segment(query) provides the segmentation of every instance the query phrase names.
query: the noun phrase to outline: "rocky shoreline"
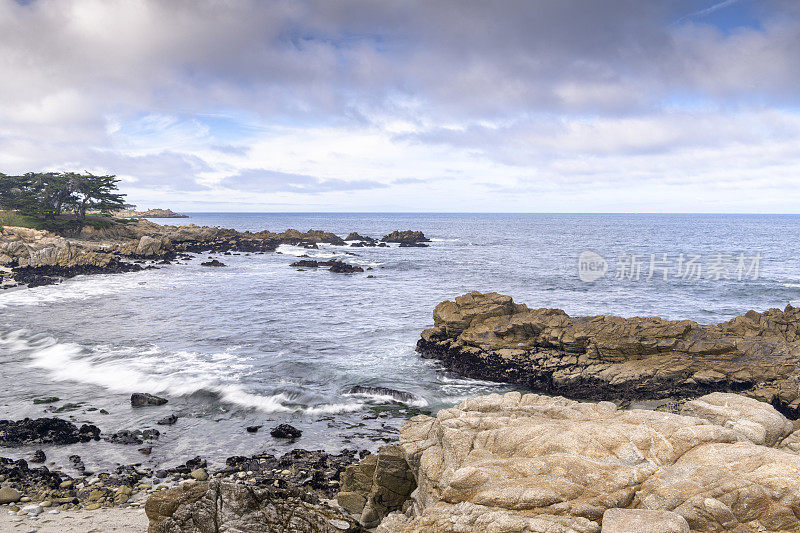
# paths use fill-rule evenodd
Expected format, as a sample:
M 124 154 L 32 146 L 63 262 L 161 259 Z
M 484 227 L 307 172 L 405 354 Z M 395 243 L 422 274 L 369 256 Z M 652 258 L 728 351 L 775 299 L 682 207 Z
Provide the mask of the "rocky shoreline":
M 160 225 L 143 219 L 122 221 L 118 220 L 106 227 L 86 226 L 76 233 L 69 235 L 57 235 L 47 231 L 0 225 L 0 288 L 5 289 L 22 285 L 32 287 L 51 284 L 79 275 L 131 272 L 158 267 L 154 264 L 167 264 L 178 259 L 188 260 L 193 257 L 187 254 L 212 253 L 274 253 L 281 244 L 315 248 L 321 243 L 337 246 L 348 246 L 348 242 L 335 234 L 319 230 L 300 231 L 292 229 L 277 233 L 267 231 L 253 232 L 213 227 Z M 350 246 L 388 246 L 388 242 L 397 243 L 401 246 L 426 246 L 427 239 L 421 231 L 393 231 L 379 240 L 355 234 L 349 234 Z M 340 261 L 325 263 L 333 273 L 353 273 L 364 272 L 362 268 Z M 221 261 L 207 266 L 225 266 Z M 155 263 L 144 267 L 145 260 Z
M 423 332 L 416 348 L 422 357 L 438 359 L 448 368 L 468 377 L 519 384 L 530 390 L 557 394 L 576 399 L 627 401 L 665 399 L 683 400 L 716 391 L 740 393 L 772 404 L 790 418 L 798 418 L 800 402 L 800 310 L 789 306 L 760 313 L 753 311 L 718 325 L 701 325 L 690 320 L 670 321 L 656 317 L 624 318 L 611 316 L 571 317 L 560 309 L 530 309 L 501 294 L 472 292 L 437 305 L 434 311 L 434 327 Z
M 514 392 L 472 398 L 432 416 L 418 415 L 402 426 L 398 443 L 382 447 L 376 454 L 343 449 L 339 454 L 295 449 L 279 457 L 268 454 L 229 457 L 222 468 L 212 469 L 199 457 L 156 473 L 139 465 L 120 466 L 114 472 L 73 476 L 22 460 L 0 459 L 0 504 L 10 518 L 33 525 L 42 517 L 79 510 L 102 512 L 113 508 L 144 509 L 149 522 L 148 533 L 262 532 L 362 532 L 393 533 L 498 532 L 561 533 L 780 532 L 800 531 L 800 429 L 769 404 L 737 394 L 717 392 L 688 401 L 676 413 L 620 408 L 610 402 L 580 402 L 559 397 Z
M 501 294 L 473 292 L 435 306 L 433 327 L 422 332 L 417 348 L 423 357 L 439 359 L 446 368 L 473 377 L 518 384 L 548 395 L 514 392 L 470 398 L 433 416 L 418 415 L 405 422 L 397 440 L 373 453 L 348 449 L 335 453 L 294 449 L 280 456 L 265 453 L 227 458 L 223 467 L 212 468 L 200 456 L 177 466 L 155 470 L 132 463 L 100 474 L 87 471 L 79 455 L 69 456 L 76 476 L 54 466 L 40 449 L 25 459 L 0 458 L 0 506 L 18 524 L 34 524 L 42 516 L 116 509 L 143 509 L 149 522 L 148 533 L 262 532 L 307 532 L 446 533 L 459 532 L 598 533 L 800 532 L 800 434 L 797 362 L 800 351 L 800 310 L 790 307 L 749 313 L 714 326 L 652 317 L 571 317 L 559 309 L 530 309 Z M 99 440 L 140 445 L 159 437 L 156 429 L 103 433 L 93 424 L 79 425 L 57 418 L 0 421 L 0 446 L 63 445 Z M 384 388 L 352 387 L 349 394 L 378 394 L 411 401 L 409 393 Z M 282 424 L 269 429 L 271 435 L 292 444 L 303 435 L 294 427 Z M 168 400 L 143 393 L 130 397 L 134 406 L 163 405 Z M 658 400 L 664 409 L 635 409 L 635 401 Z M 155 424 L 174 425 L 175 416 L 159 419 Z

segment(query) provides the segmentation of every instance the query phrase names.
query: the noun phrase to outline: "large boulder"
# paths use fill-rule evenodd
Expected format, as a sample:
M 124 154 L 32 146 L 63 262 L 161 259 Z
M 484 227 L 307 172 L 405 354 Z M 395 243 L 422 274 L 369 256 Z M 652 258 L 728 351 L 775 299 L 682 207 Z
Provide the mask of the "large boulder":
M 523 384 L 532 389 L 583 399 L 661 399 L 671 397 L 694 397 L 716 391 L 740 391 L 758 400 L 771 402 L 796 418 L 800 404 L 800 309 L 789 306 L 784 310 L 771 309 L 763 313 L 749 312 L 728 322 L 716 325 L 702 325 L 689 320 L 672 321 L 654 317 L 625 318 L 610 316 L 573 317 L 558 309 L 533 309 L 514 303 L 510 297 L 494 293 L 473 292 L 435 306 L 434 327 L 423 332 L 417 348 L 423 357 L 440 359 L 450 368 L 470 377 Z
M 360 531 L 360 527 L 351 519 L 336 509 L 318 500 L 306 492 L 294 489 L 281 489 L 271 485 L 259 487 L 230 482 L 213 481 L 207 484 L 187 485 L 153 494 L 146 503 L 145 510 L 150 522 L 148 533 L 260 533 L 268 531 L 292 533 L 340 533 Z
M 416 416 L 401 429 L 400 446 L 419 486 L 400 512 L 391 513 L 380 525 L 381 532 L 509 531 L 576 532 L 622 531 L 620 524 L 625 515 L 648 525 L 639 531 L 684 531 L 682 517 L 695 532 L 742 531 L 800 531 L 800 455 L 788 449 L 753 443 L 751 427 L 738 423 L 752 418 L 755 406 L 740 411 L 742 418 L 706 418 L 640 409 L 620 410 L 611 402 L 589 403 L 532 394 L 509 393 L 469 399 L 432 417 Z M 735 394 L 700 398 L 707 404 L 740 405 Z M 782 415 L 765 403 L 761 408 L 771 419 L 780 420 Z M 642 510 L 637 513 L 608 512 L 612 509 Z
M 367 455 L 360 463 L 348 466 L 341 476 L 341 491 L 337 497 L 338 504 L 356 517 L 360 523 L 366 527 L 374 527 L 390 512 L 401 509 L 417 485 L 400 446 L 392 445 L 382 447 L 377 454 Z

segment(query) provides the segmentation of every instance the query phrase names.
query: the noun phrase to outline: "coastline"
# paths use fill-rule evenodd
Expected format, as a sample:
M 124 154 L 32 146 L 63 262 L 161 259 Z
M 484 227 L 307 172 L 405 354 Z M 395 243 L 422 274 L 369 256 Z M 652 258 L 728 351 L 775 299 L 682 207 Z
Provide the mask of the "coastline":
M 584 385 L 568 389 L 572 396 L 594 401 L 577 401 L 561 396 L 514 392 L 472 398 L 432 415 L 416 415 L 402 426 L 398 439 L 376 452 L 345 450 L 338 454 L 295 449 L 281 456 L 266 454 L 228 457 L 223 468 L 212 468 L 200 457 L 157 473 L 136 465 L 121 466 L 114 472 L 72 476 L 24 461 L 0 460 L 1 481 L 16 492 L 0 492 L 10 502 L 8 523 L 35 522 L 66 531 L 78 520 L 143 532 L 142 507 L 151 533 L 198 533 L 211 526 L 246 532 L 273 530 L 359 532 L 372 528 L 381 533 L 436 533 L 483 530 L 495 523 L 505 524 L 508 531 L 600 533 L 631 522 L 651 531 L 793 531 L 800 527 L 800 501 L 781 496 L 800 492 L 800 432 L 787 416 L 793 407 L 766 395 L 783 390 L 766 365 L 750 369 L 752 386 L 732 393 L 730 375 L 740 375 L 743 349 L 773 360 L 783 369 L 795 364 L 799 339 L 794 308 L 750 313 L 715 326 L 654 318 L 570 317 L 558 309 L 531 310 L 501 294 L 473 292 L 436 306 L 433 329 L 423 331 L 418 348 L 424 356 L 442 357 L 450 369 L 499 381 L 515 381 L 552 394 L 556 379 L 542 380 L 537 371 L 553 372 L 556 359 L 563 374 L 588 378 Z M 102 433 L 94 426 L 61 425 L 61 433 L 22 426 L 17 432 L 0 427 L 4 440 L 18 433 L 28 445 L 42 439 L 99 439 Z M 631 388 L 631 380 L 603 381 L 587 362 L 594 357 L 592 364 L 623 365 L 645 388 Z M 677 370 L 703 386 L 674 387 L 674 377 L 648 375 L 648 368 L 668 369 L 658 357 L 684 361 Z M 628 400 L 678 400 L 665 409 L 635 409 Z M 299 435 L 292 427 L 271 429 L 291 446 Z M 143 394 L 131 397 L 132 404 L 157 405 L 164 400 Z M 689 484 L 673 486 L 676 476 Z
M 391 242 L 403 247 L 426 247 L 428 240 L 421 231 L 394 231 L 381 238 L 364 237 L 356 233 L 350 233 L 346 240 L 332 233 L 321 230 L 300 231 L 292 229 L 277 233 L 266 230 L 254 232 L 190 224 L 181 226 L 160 225 L 143 219 L 128 220 L 118 219 L 108 227 L 85 226 L 78 232 L 65 235 L 58 235 L 48 231 L 10 226 L 0 226 L 0 289 L 7 289 L 22 285 L 30 287 L 51 284 L 79 275 L 133 272 L 178 260 L 192 260 L 191 254 L 202 253 L 243 254 L 275 252 L 280 245 L 285 244 L 313 249 L 321 243 L 344 247 L 387 246 Z M 340 261 L 313 266 L 327 266 L 332 272 L 350 274 L 364 271 Z M 217 261 L 202 265 L 224 267 L 224 263 Z M 144 261 L 152 261 L 151 265 L 143 266 Z

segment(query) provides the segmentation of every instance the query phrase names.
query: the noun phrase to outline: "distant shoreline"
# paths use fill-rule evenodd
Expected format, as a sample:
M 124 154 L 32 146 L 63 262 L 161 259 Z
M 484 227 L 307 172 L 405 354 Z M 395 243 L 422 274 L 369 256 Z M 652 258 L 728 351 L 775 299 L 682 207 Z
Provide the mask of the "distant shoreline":
M 114 216 L 120 218 L 189 218 L 188 215 L 177 213 L 169 209 L 151 209 L 144 211 L 134 211 L 128 210 L 115 212 Z

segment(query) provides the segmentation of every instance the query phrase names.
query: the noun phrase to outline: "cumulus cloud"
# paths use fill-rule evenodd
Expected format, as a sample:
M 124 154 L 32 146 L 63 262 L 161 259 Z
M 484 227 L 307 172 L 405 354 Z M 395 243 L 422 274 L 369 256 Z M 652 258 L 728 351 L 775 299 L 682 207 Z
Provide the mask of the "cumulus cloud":
M 266 206 L 276 193 L 287 202 L 341 202 L 340 193 L 351 192 L 353 209 L 366 204 L 402 209 L 426 204 L 472 208 L 475 191 L 493 209 L 542 210 L 530 202 L 536 192 L 547 191 L 556 211 L 575 199 L 574 187 L 625 186 L 621 198 L 631 210 L 652 190 L 671 184 L 674 198 L 687 183 L 732 184 L 741 189 L 766 179 L 765 168 L 775 172 L 776 183 L 793 172 L 800 126 L 796 111 L 800 94 L 800 7 L 789 1 L 549 1 L 509 0 L 500 4 L 480 1 L 246 0 L 239 2 L 197 1 L 37 0 L 0 3 L 0 70 L 11 74 L 0 87 L 0 169 L 11 172 L 49 168 L 101 169 L 121 175 L 136 194 L 155 203 L 163 191 L 186 191 L 199 205 L 221 190 L 249 192 Z M 510 190 L 522 196 L 509 206 Z M 776 205 L 762 193 L 765 209 Z

